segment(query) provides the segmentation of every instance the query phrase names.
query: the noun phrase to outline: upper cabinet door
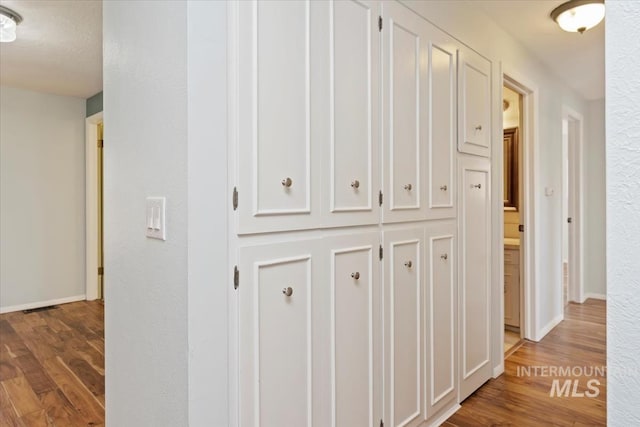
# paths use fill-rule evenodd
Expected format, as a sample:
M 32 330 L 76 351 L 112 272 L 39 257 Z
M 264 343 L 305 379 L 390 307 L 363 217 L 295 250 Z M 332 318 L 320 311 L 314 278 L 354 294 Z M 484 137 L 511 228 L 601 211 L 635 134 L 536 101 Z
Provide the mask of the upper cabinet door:
M 429 99 L 428 142 L 428 152 L 429 164 L 427 180 L 428 181 L 429 209 L 428 213 L 430 219 L 455 217 L 455 197 L 456 193 L 454 161 L 456 142 L 456 98 L 457 94 L 456 81 L 457 44 L 452 38 L 433 26 L 429 26 L 428 62 L 429 82 L 428 80 Z
M 383 222 L 408 221 L 426 219 L 427 199 L 425 168 L 427 156 L 428 90 L 427 70 L 428 58 L 428 23 L 409 9 L 397 2 L 386 2 L 383 6 L 383 94 L 384 99 L 383 172 L 384 179 Z
M 458 148 L 462 152 L 486 157 L 490 157 L 491 129 L 491 98 L 490 94 L 491 72 L 491 62 L 466 47 L 459 50 L 458 73 L 459 84 L 458 117 L 459 124 L 458 141 Z
M 232 88 L 237 94 L 234 114 L 237 124 L 233 130 L 238 139 L 237 165 L 238 187 L 239 233 L 308 228 L 317 225 L 319 213 L 319 190 L 318 185 L 315 147 L 323 141 L 317 141 L 312 128 L 312 115 L 316 109 L 313 93 L 316 83 L 312 70 L 312 55 L 319 40 L 317 33 L 322 26 L 322 14 L 311 13 L 311 4 L 307 1 L 245 1 L 237 3 L 237 27 L 235 43 L 236 81 Z
M 378 2 L 347 0 L 343 1 L 331 1 L 328 5 L 330 19 L 326 38 L 328 51 L 328 62 L 322 65 L 327 68 L 328 118 L 329 125 L 326 144 L 323 186 L 324 212 L 323 224 L 332 226 L 337 225 L 370 224 L 379 222 L 378 193 L 380 189 L 378 157 L 379 143 L 379 58 Z

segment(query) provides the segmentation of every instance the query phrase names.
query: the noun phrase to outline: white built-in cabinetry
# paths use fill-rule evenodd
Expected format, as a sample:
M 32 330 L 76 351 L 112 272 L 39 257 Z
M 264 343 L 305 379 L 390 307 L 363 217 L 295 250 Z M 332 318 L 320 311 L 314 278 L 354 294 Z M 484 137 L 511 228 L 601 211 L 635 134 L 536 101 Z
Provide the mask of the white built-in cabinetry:
M 489 354 L 487 313 L 476 306 L 490 301 L 488 293 L 469 299 L 470 293 L 488 292 L 489 184 L 489 159 L 490 147 L 489 92 L 490 63 L 399 2 L 359 1 L 300 1 L 241 1 L 230 5 L 230 158 L 234 218 L 231 244 L 237 314 L 230 334 L 237 339 L 237 399 L 231 401 L 240 426 L 417 426 L 438 423 L 458 407 L 460 385 L 465 391 L 486 381 L 483 362 Z M 463 121 L 483 128 L 462 141 Z M 459 256 L 466 271 L 458 273 Z M 486 274 L 487 280 L 467 279 Z M 481 191 L 468 187 L 478 181 Z M 474 347 L 486 338 L 487 346 Z

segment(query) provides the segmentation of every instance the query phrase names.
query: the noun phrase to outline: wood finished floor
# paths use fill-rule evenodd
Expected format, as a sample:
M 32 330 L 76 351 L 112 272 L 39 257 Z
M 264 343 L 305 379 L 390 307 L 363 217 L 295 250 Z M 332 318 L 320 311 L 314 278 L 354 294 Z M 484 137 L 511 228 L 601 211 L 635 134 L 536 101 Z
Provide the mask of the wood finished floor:
M 104 426 L 104 312 L 102 302 L 83 302 L 59 305 L 56 309 L 27 314 L 17 312 L 0 315 L 0 427 L 51 427 Z
M 580 379 L 578 392 L 588 391 L 586 386 L 589 379 L 596 378 L 600 383 L 598 397 L 549 397 L 553 378 L 540 376 L 517 376 L 517 367 L 550 365 L 557 366 L 601 367 L 606 365 L 606 305 L 604 301 L 589 299 L 583 305 L 569 303 L 565 310 L 565 319 L 542 340 L 538 343 L 526 342 L 505 360 L 505 373 L 498 378 L 487 383 L 462 403 L 461 409 L 443 424 L 448 427 L 505 426 L 606 426 L 606 379 L 600 376 L 576 378 Z

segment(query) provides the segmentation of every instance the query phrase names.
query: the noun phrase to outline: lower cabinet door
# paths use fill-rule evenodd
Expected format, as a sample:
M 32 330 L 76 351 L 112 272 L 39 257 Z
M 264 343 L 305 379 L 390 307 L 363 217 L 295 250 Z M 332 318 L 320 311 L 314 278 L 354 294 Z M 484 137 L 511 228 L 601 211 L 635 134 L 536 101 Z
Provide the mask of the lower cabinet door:
M 424 348 L 425 344 L 424 313 L 424 294 L 423 290 L 424 276 L 423 260 L 424 254 L 424 227 L 387 231 L 383 232 L 384 250 L 384 299 L 383 310 L 384 314 L 385 362 L 385 417 L 390 426 L 417 426 L 425 420 Z
M 427 348 L 427 375 L 428 381 L 427 398 L 427 417 L 430 418 L 444 409 L 451 407 L 457 396 L 456 377 L 457 355 L 456 334 L 457 292 L 455 243 L 454 239 L 456 228 L 455 223 L 451 222 L 443 225 L 428 225 L 426 234 L 427 258 L 427 303 L 426 318 L 428 343 Z
M 377 426 L 382 418 L 382 349 L 381 308 L 379 244 L 379 232 L 354 234 L 324 239 L 323 246 L 329 255 L 330 265 L 330 278 L 328 282 L 330 290 L 330 325 L 329 339 L 330 343 L 331 425 L 342 427 L 362 427 Z
M 240 285 L 238 289 L 239 297 L 239 401 L 239 426 L 303 426 L 320 425 L 316 418 L 322 414 L 314 408 L 322 392 L 322 381 L 318 381 L 320 364 L 316 357 L 316 345 L 322 344 L 314 341 L 314 330 L 319 313 L 315 306 L 320 298 L 316 292 L 324 285 L 319 279 L 318 240 L 247 247 L 239 249 Z

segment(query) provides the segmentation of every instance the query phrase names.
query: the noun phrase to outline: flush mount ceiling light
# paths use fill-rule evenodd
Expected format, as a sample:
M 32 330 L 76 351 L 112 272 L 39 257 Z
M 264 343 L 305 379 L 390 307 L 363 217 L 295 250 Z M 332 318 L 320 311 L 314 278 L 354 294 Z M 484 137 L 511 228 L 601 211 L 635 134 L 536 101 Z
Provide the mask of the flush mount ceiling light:
M 16 37 L 16 26 L 22 22 L 22 17 L 17 13 L 12 10 L 7 8 L 3 6 L 0 6 L 0 42 L 11 42 L 15 41 Z
M 583 33 L 599 24 L 605 16 L 605 9 L 604 0 L 571 0 L 559 6 L 552 11 L 550 16 L 562 29 L 568 32 L 576 32 Z

